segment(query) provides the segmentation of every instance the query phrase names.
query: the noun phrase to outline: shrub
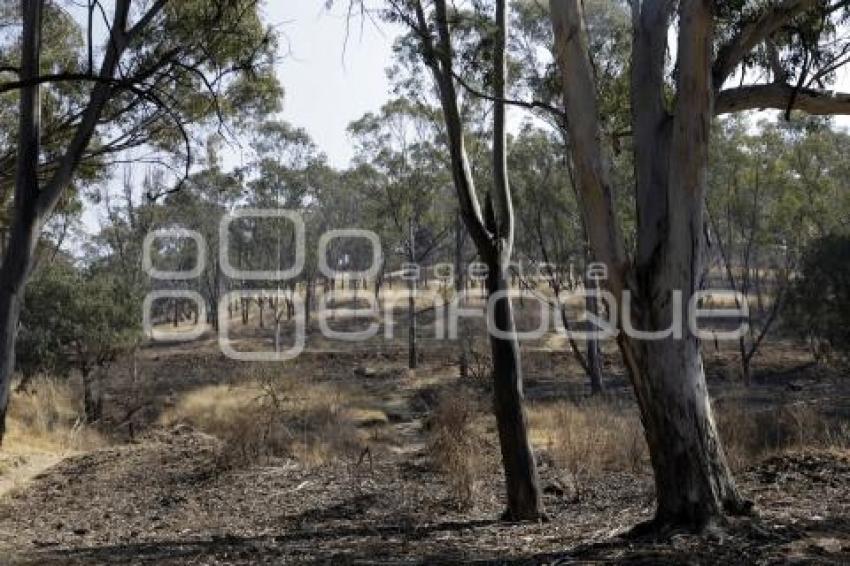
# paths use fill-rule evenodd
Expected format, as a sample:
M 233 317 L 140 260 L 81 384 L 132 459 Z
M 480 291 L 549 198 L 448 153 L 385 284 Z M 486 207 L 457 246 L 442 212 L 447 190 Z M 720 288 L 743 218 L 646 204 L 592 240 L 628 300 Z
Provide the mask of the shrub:
M 70 381 L 46 376 L 40 376 L 31 380 L 27 389 L 23 391 L 13 390 L 7 417 L 8 434 L 4 441 L 4 448 L 11 447 L 29 450 L 58 451 L 84 451 L 104 445 L 106 441 L 95 430 L 85 424 L 81 389 L 73 386 Z
M 791 403 L 768 409 L 749 407 L 742 401 L 734 400 L 718 405 L 716 413 L 718 427 L 730 465 L 735 469 L 742 469 L 771 454 L 812 449 L 845 448 L 850 442 L 850 431 L 842 420 L 836 420 L 818 411 L 811 403 Z
M 587 401 L 559 403 L 533 407 L 529 413 L 533 437 L 538 444 L 544 446 L 556 465 L 570 474 L 572 483 L 579 494 L 584 480 L 613 470 L 637 472 L 645 466 L 647 459 L 647 451 L 642 429 L 636 410 L 612 401 L 592 399 Z
M 475 427 L 477 417 L 481 412 L 472 392 L 452 390 L 441 394 L 428 422 L 429 436 L 428 440 L 429 454 L 433 466 L 445 476 L 453 498 L 461 509 L 466 509 L 472 506 L 483 469 L 482 434 Z
M 321 465 L 338 458 L 353 457 L 362 450 L 361 441 L 348 412 L 334 394 L 319 386 L 307 386 L 265 369 L 254 371 L 250 380 L 237 385 L 211 385 L 189 392 L 161 417 L 161 423 L 166 426 L 186 424 L 202 432 L 215 436 L 223 442 L 222 463 L 230 466 L 247 465 L 277 457 L 292 457 L 308 465 Z
M 792 290 L 786 313 L 786 325 L 810 342 L 813 353 L 818 361 L 829 361 L 833 352 L 845 357 L 850 353 L 850 236 L 830 235 L 814 241 L 804 254 L 801 270 Z

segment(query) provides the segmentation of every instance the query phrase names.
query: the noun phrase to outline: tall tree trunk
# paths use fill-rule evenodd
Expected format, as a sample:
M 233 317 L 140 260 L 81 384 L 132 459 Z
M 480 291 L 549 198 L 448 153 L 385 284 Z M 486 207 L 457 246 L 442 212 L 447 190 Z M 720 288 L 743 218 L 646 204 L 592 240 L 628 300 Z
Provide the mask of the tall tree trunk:
M 416 317 L 416 309 L 415 296 L 417 285 L 417 280 L 413 277 L 414 273 L 408 273 L 408 289 L 409 293 L 408 302 L 408 317 L 409 321 L 408 334 L 408 368 L 412 370 L 417 368 L 417 351 L 416 332 L 417 328 Z M 415 229 L 412 217 L 409 221 L 409 234 L 408 239 L 409 251 L 409 260 L 412 266 L 415 262 Z
M 599 340 L 595 338 L 589 338 L 586 342 L 586 369 L 590 383 L 592 395 L 598 395 L 604 393 L 602 355 Z M 586 312 L 599 316 L 599 307 L 597 298 L 588 294 L 586 297 Z M 586 276 L 585 281 L 585 285 L 587 290 L 593 289 L 599 291 L 599 281 Z
M 632 102 L 637 187 L 638 247 L 634 272 L 626 257 L 616 217 L 608 163 L 602 146 L 596 87 L 580 0 L 550 0 L 568 127 L 585 220 L 595 257 L 609 266 L 609 287 L 619 301 L 633 295 L 634 328 L 655 333 L 668 328 L 677 313 L 687 322 L 687 306 L 702 280 L 704 196 L 712 102 L 711 66 L 713 31 L 712 1 L 708 0 L 681 0 L 680 5 L 676 112 L 671 117 L 664 108 L 664 62 L 667 32 L 674 3 L 653 0 L 633 3 Z M 698 338 L 685 327 L 680 338 L 673 334 L 640 340 L 621 333 L 619 343 L 636 394 L 655 477 L 657 508 L 654 526 L 685 526 L 699 529 L 729 513 L 742 513 L 751 507 L 739 495 L 721 447 L 708 396 Z M 680 306 L 671 301 L 674 290 L 683 294 Z
M 453 179 L 464 223 L 481 257 L 489 266 L 488 281 L 492 293 L 507 289 L 507 270 L 513 247 L 514 218 L 507 174 L 505 112 L 505 102 L 494 103 L 493 165 L 494 181 L 490 199 L 493 205 L 486 225 L 477 196 L 468 155 L 465 148 L 463 122 L 458 105 L 452 66 L 452 48 L 446 0 L 434 0 L 438 46 L 434 44 L 421 1 L 415 3 L 417 34 L 421 41 L 424 60 L 431 70 L 439 93 L 444 118 Z M 510 301 L 506 296 L 496 302 L 495 321 L 514 337 L 510 340 L 490 338 L 493 355 L 494 403 L 506 481 L 508 506 L 504 517 L 511 520 L 534 520 L 544 516 L 535 460 L 533 456 L 523 404 L 521 365 Z M 496 25 L 498 30 L 494 44 L 493 93 L 499 99 L 504 100 L 506 70 L 505 51 L 508 21 L 505 0 L 496 0 Z
M 537 519 L 541 516 L 543 508 L 535 459 L 529 436 L 524 404 L 522 365 L 512 306 L 510 298 L 503 296 L 495 300 L 492 322 L 497 330 L 508 334 L 510 338 L 495 337 L 491 331 L 490 340 L 493 365 L 494 407 L 507 488 L 508 506 L 505 517 L 509 520 Z M 489 296 L 509 290 L 508 278 L 505 269 L 497 262 L 488 262 L 487 288 Z
M 456 300 L 460 300 L 460 296 L 464 292 L 465 286 L 465 278 L 463 260 L 464 234 L 463 228 L 463 218 L 459 209 L 456 215 L 455 228 L 454 287 Z M 461 332 L 460 339 L 459 370 L 460 376 L 463 380 L 468 376 L 469 370 L 468 365 L 467 338 L 465 326 L 461 325 L 460 332 Z
M 15 364 L 15 345 L 26 277 L 33 260 L 38 231 L 35 225 L 22 219 L 13 225 L 9 244 L 0 274 L 0 349 L 0 421 L 0 446 L 5 434 L 5 418 L 8 405 L 10 386 Z
M 20 90 L 18 147 L 14 209 L 14 217 L 0 273 L 0 365 L 0 445 L 5 434 L 5 419 L 8 403 L 11 379 L 15 363 L 15 344 L 25 285 L 32 265 L 41 225 L 38 209 L 39 186 L 38 171 L 40 152 L 41 89 L 39 85 L 33 84 Z M 24 0 L 22 4 L 22 32 L 20 77 L 24 82 L 38 77 L 41 51 L 41 27 L 43 0 Z

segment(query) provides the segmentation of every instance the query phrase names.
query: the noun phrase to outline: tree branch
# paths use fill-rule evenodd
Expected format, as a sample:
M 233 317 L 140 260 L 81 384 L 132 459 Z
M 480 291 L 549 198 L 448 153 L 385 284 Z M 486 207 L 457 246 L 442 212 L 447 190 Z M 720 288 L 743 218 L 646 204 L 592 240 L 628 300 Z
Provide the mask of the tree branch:
M 496 0 L 496 19 L 497 33 L 493 51 L 494 63 L 493 83 L 494 95 L 501 100 L 494 103 L 493 116 L 493 178 L 492 195 L 497 215 L 499 245 L 503 266 L 509 262 L 514 240 L 514 215 L 509 184 L 507 158 L 506 107 L 505 103 L 507 66 L 505 54 L 508 20 L 505 0 Z
M 90 82 L 116 84 L 121 81 L 111 78 L 106 78 L 96 75 L 88 73 L 56 73 L 58 74 L 40 75 L 25 79 L 0 83 L 0 94 L 29 87 L 37 86 L 48 83 L 69 82 Z
M 428 27 L 421 1 L 417 0 L 415 6 L 417 25 L 422 37 L 426 65 L 431 69 L 439 94 L 445 122 L 451 161 L 451 170 L 463 217 L 469 232 L 481 254 L 493 252 L 491 236 L 485 224 L 480 205 L 477 199 L 474 181 L 464 140 L 463 125 L 458 105 L 452 69 L 451 38 L 449 27 L 445 0 L 436 0 L 435 6 L 438 43 L 435 47 L 427 32 Z
M 783 0 L 778 4 L 765 10 L 762 14 L 743 26 L 738 33 L 718 49 L 712 72 L 714 88 L 719 91 L 733 70 L 758 44 L 765 40 L 792 19 L 817 5 L 818 0 Z
M 481 99 L 496 103 L 502 103 L 506 105 L 515 106 L 531 110 L 540 109 L 553 114 L 563 121 L 565 118 L 565 113 L 556 107 L 542 101 L 536 100 L 529 101 L 525 100 L 512 99 L 504 97 L 499 97 L 489 94 L 465 81 L 456 71 L 452 70 L 452 76 L 465 90 L 474 96 Z
M 808 88 L 797 89 L 789 84 L 766 84 L 739 87 L 724 90 L 719 93 L 715 102 L 715 114 L 719 115 L 747 110 L 766 109 L 787 110 L 790 103 L 793 99 L 792 110 L 800 110 L 809 114 L 818 115 L 850 115 L 850 93 L 837 92 Z
M 99 75 L 102 80 L 98 82 L 93 89 L 81 121 L 67 150 L 60 161 L 59 166 L 39 197 L 38 209 L 40 217 L 45 218 L 51 213 L 63 191 L 71 181 L 74 170 L 82 157 L 93 135 L 100 117 L 108 101 L 113 88 L 109 81 L 114 77 L 126 44 L 125 30 L 130 8 L 130 0 L 120 0 L 116 3 L 111 36 Z

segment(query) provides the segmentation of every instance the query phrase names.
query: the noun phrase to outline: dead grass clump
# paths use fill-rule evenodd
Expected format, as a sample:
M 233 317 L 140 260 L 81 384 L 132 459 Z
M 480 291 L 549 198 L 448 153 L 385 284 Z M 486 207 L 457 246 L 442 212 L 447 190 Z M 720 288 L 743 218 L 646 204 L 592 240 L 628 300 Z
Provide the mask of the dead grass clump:
M 452 497 L 460 509 L 469 509 L 474 501 L 483 469 L 483 455 L 482 447 L 485 443 L 480 430 L 476 428 L 476 420 L 481 411 L 477 400 L 472 392 L 454 390 L 440 395 L 428 421 L 428 452 L 433 466 L 446 477 Z
M 223 442 L 222 458 L 224 463 L 231 466 L 248 465 L 278 457 L 292 457 L 308 465 L 321 465 L 356 452 L 361 442 L 339 392 L 331 391 L 324 387 L 302 384 L 268 369 L 254 370 L 252 378 L 234 385 L 211 385 L 189 392 L 161 417 L 161 424 L 171 427 L 182 423 L 218 438 Z
M 555 464 L 570 474 L 576 489 L 580 489 L 584 479 L 612 470 L 637 472 L 647 463 L 647 450 L 642 430 L 636 410 L 611 401 L 599 400 L 580 401 L 533 406 L 530 411 L 530 422 L 534 444 L 545 447 Z
M 834 419 L 818 411 L 811 403 L 793 403 L 770 409 L 746 407 L 743 402 L 735 400 L 719 404 L 716 410 L 718 428 L 725 447 L 727 458 L 734 469 L 742 469 L 769 455 L 784 452 L 811 449 L 845 448 L 850 445 L 850 428 L 845 421 Z
M 31 380 L 24 391 L 18 391 L 13 387 L 7 418 L 7 435 L 4 439 L 4 449 L 49 452 L 82 451 L 94 449 L 105 445 L 106 441 L 94 428 L 86 426 L 85 422 L 81 392 L 67 379 L 60 379 L 47 376 L 41 376 Z

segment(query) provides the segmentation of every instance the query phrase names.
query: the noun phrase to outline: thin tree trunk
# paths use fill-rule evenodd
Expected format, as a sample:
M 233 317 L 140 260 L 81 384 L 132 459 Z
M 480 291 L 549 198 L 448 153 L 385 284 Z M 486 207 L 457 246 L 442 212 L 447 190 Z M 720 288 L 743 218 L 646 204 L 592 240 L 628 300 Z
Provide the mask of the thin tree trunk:
M 463 259 L 464 234 L 463 227 L 463 219 L 460 210 L 457 211 L 455 225 L 455 245 L 454 272 L 455 278 L 454 283 L 456 300 L 459 300 L 465 288 L 465 283 Z M 467 378 L 469 371 L 468 365 L 467 342 L 467 338 L 465 328 L 461 320 L 460 337 L 459 372 L 462 379 Z
M 590 383 L 592 396 L 604 393 L 604 388 L 602 376 L 603 372 L 603 368 L 602 364 L 603 360 L 599 340 L 595 338 L 589 338 L 586 342 L 586 354 L 587 372 Z M 599 315 L 599 306 L 596 298 L 588 294 L 586 297 L 586 306 L 587 312 L 593 315 Z M 591 287 L 598 292 L 599 288 L 599 281 L 586 276 L 586 289 L 590 290 Z
M 35 84 L 20 90 L 18 151 L 14 208 L 14 216 L 0 274 L 0 366 L 0 445 L 5 434 L 5 419 L 8 403 L 11 379 L 15 363 L 15 345 L 25 285 L 33 263 L 36 245 L 41 226 L 38 210 L 39 185 L 38 180 L 38 168 L 40 151 L 41 87 Z M 41 25 L 43 0 L 24 0 L 22 4 L 22 33 L 20 78 L 24 81 L 38 77 L 41 51 Z
M 508 339 L 490 335 L 490 342 L 493 361 L 494 407 L 507 488 L 508 508 L 504 518 L 508 520 L 538 519 L 543 513 L 540 486 L 532 446 L 529 438 L 527 420 L 524 407 L 522 364 L 510 297 L 502 297 L 495 301 L 493 316 L 494 329 L 510 334 Z M 487 284 L 489 296 L 509 289 L 508 281 L 504 271 L 498 263 L 492 262 L 489 266 Z
M 416 331 L 417 327 L 416 320 L 416 314 L 415 295 L 417 286 L 417 282 L 412 273 L 408 273 L 408 288 L 409 292 L 408 303 L 408 316 L 409 320 L 408 337 L 408 368 L 412 370 L 417 368 L 417 354 Z M 408 238 L 409 252 L 409 260 L 412 265 L 415 261 L 415 231 L 412 217 L 409 221 L 409 234 Z
M 507 289 L 506 271 L 512 251 L 514 218 L 507 176 L 505 116 L 505 104 L 499 101 L 494 104 L 493 164 L 494 180 L 491 198 L 493 205 L 487 227 L 476 194 L 475 185 L 464 141 L 463 121 L 459 110 L 452 68 L 452 49 L 449 19 L 445 0 L 434 0 L 438 46 L 434 44 L 421 1 L 415 3 L 417 34 L 421 41 L 423 59 L 431 70 L 438 90 L 445 123 L 453 180 L 464 222 L 480 255 L 490 268 L 488 278 L 492 293 Z M 493 356 L 494 404 L 506 481 L 508 507 L 504 516 L 512 520 L 535 520 L 544 515 L 536 468 L 523 407 L 522 380 L 519 352 L 510 302 L 506 296 L 495 304 L 496 326 L 514 335 L 511 340 L 491 338 Z M 504 99 L 506 70 L 505 51 L 508 21 L 505 0 L 496 0 L 496 22 L 498 33 L 494 45 L 493 92 L 498 99 Z

